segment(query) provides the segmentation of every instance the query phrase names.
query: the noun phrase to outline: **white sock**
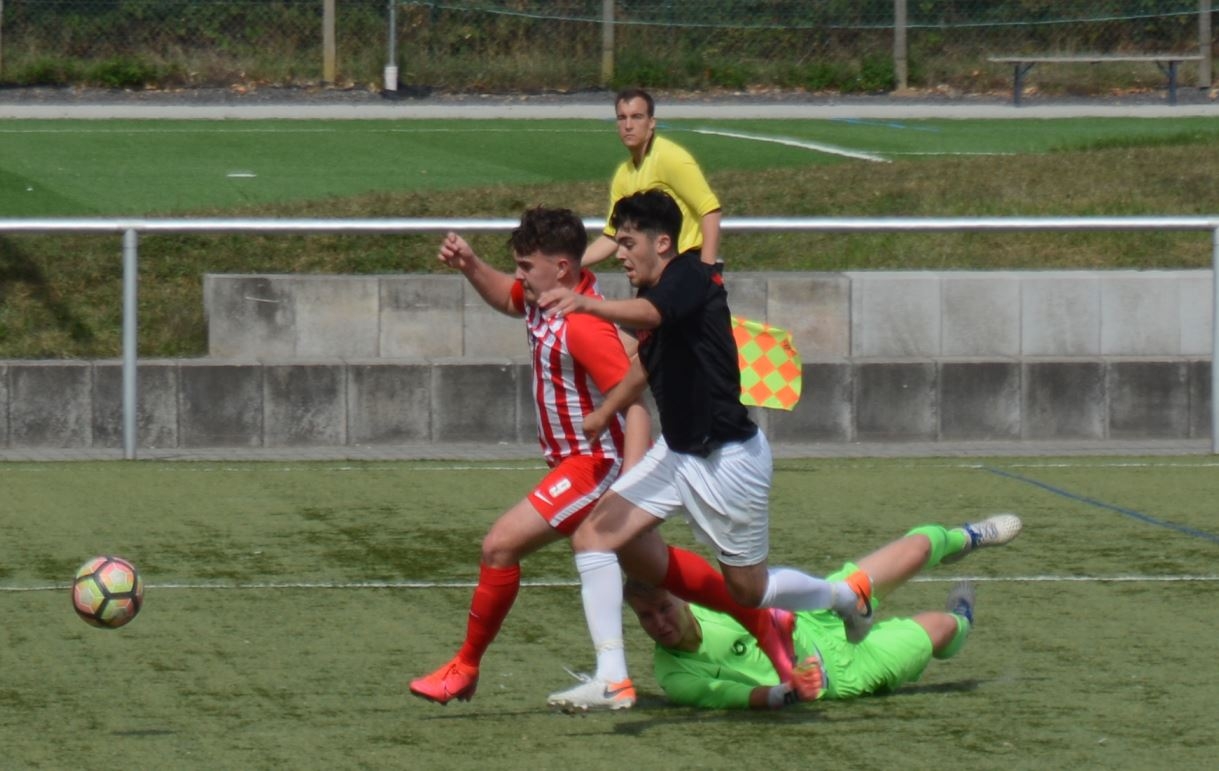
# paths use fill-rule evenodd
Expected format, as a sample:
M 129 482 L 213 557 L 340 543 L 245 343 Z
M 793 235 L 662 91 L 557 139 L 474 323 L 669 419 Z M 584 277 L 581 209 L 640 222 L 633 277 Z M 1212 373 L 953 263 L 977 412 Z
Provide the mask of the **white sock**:
M 580 575 L 583 604 L 587 623 L 596 652 L 597 663 L 596 678 L 611 683 L 620 681 L 628 677 L 623 640 L 622 609 L 623 601 L 622 580 L 616 555 L 611 552 L 580 552 L 575 555 L 575 563 Z
M 771 568 L 769 572 L 769 580 L 763 597 L 762 606 L 779 608 L 793 611 L 831 608 L 841 612 L 848 612 L 855 606 L 856 600 L 855 594 L 845 582 L 833 582 L 811 576 L 790 568 Z

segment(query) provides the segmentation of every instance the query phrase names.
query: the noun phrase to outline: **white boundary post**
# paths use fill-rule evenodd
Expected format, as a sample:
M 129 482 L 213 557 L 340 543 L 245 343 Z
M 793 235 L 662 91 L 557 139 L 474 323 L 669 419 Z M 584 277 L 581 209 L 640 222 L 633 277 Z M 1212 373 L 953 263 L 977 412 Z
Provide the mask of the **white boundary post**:
M 1212 288 L 1212 335 L 1211 388 L 1211 440 L 1212 454 L 1219 454 L 1219 226 L 1213 231 Z
M 137 360 L 138 354 L 137 337 L 138 234 L 135 229 L 129 228 L 123 233 L 123 292 L 122 337 L 123 341 L 122 382 L 122 424 L 124 459 L 133 461 L 136 457 L 137 437 L 137 395 L 138 379 Z
M 383 75 L 383 89 L 388 92 L 394 92 L 398 91 L 399 69 L 397 65 L 396 16 L 396 6 L 397 0 L 387 0 L 387 23 L 388 27 L 387 42 L 387 59 Z

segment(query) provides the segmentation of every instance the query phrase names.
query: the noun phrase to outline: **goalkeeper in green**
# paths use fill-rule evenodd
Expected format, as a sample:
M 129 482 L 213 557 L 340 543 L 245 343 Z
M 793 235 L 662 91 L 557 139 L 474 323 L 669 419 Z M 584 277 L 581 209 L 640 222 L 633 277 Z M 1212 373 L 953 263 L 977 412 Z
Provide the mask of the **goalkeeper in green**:
M 729 616 L 682 601 L 664 590 L 629 580 L 623 594 L 645 630 L 656 643 L 654 658 L 655 679 L 671 701 L 681 705 L 715 709 L 773 709 L 804 701 L 851 698 L 872 693 L 882 693 L 918 679 L 932 658 L 946 659 L 960 651 L 973 623 L 974 587 L 966 581 L 957 584 L 950 590 L 946 611 L 924 612 L 910 618 L 896 618 L 880 622 L 860 644 L 847 643 L 841 619 L 830 610 L 797 611 L 793 634 L 795 665 L 790 680 L 780 683 L 776 671 L 750 634 Z M 976 523 L 952 529 L 926 524 L 826 578 L 834 582 L 859 569 L 871 576 L 875 602 L 927 567 L 957 560 L 978 548 L 1007 544 L 1021 532 L 1021 520 L 1013 514 L 998 514 Z

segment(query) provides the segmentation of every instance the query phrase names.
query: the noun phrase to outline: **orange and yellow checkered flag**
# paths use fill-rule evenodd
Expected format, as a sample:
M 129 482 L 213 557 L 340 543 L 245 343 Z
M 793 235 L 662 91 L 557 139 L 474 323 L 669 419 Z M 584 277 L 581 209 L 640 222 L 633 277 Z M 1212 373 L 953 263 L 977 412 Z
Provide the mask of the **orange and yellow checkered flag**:
M 742 404 L 791 411 L 800 398 L 802 390 L 802 363 L 788 331 L 768 324 L 732 316 L 733 333 L 738 348 L 741 376 Z

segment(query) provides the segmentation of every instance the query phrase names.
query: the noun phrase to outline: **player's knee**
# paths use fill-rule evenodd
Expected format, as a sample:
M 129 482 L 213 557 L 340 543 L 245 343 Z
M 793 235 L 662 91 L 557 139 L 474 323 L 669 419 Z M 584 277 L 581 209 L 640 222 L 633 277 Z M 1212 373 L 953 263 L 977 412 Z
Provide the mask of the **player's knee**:
M 571 543 L 573 550 L 577 552 L 588 551 L 601 551 L 601 540 L 594 527 L 593 529 L 586 520 L 571 536 Z
M 482 544 L 481 562 L 489 567 L 506 568 L 519 563 L 521 556 L 517 547 L 492 532 L 485 537 Z
M 756 582 L 744 581 L 725 576 L 727 586 L 730 596 L 738 603 L 749 608 L 756 608 L 761 606 L 764 598 L 765 590 L 765 585 L 756 585 Z

